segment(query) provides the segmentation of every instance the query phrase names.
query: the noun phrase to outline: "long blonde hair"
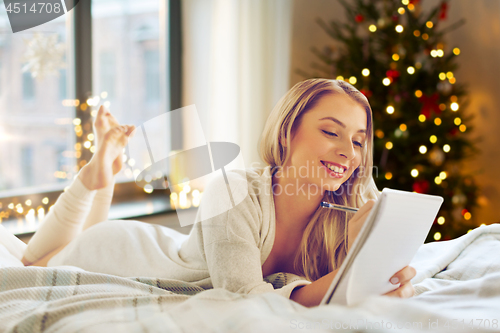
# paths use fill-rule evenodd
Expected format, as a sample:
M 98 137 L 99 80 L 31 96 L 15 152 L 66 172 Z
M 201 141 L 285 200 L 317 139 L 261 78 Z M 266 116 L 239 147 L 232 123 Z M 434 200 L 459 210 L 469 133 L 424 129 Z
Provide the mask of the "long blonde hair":
M 260 155 L 263 161 L 272 167 L 285 165 L 290 157 L 289 150 L 291 143 L 292 132 L 296 129 L 305 113 L 315 105 L 320 98 L 326 94 L 345 94 L 361 105 L 365 109 L 367 117 L 367 124 L 366 143 L 363 147 L 362 159 L 360 165 L 344 183 L 335 191 L 325 191 L 323 200 L 329 202 L 356 207 L 361 207 L 367 200 L 378 198 L 379 193 L 372 177 L 373 159 L 373 136 L 372 113 L 371 108 L 366 97 L 351 85 L 343 81 L 324 79 L 319 78 L 306 80 L 298 83 L 289 90 L 280 100 L 274 108 L 268 118 L 260 140 Z M 294 262 L 296 270 L 311 281 L 317 280 L 340 266 L 347 254 L 347 222 L 353 215 L 338 210 L 324 209 L 318 207 L 307 226 L 303 235 L 297 255 Z M 286 140 L 286 146 L 281 143 Z

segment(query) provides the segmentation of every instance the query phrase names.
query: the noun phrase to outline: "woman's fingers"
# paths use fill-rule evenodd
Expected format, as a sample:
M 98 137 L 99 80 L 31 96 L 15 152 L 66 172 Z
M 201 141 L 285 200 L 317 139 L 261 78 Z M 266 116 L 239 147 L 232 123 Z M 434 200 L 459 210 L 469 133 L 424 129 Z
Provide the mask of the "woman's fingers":
M 400 287 L 395 290 L 385 294 L 385 296 L 395 297 L 406 298 L 413 297 L 413 296 L 415 292 L 414 288 L 410 281 L 406 283 L 402 284 Z
M 409 266 L 406 266 L 401 270 L 396 273 L 391 277 L 390 281 L 392 284 L 396 284 L 400 283 L 403 284 L 410 281 L 416 275 L 416 271 L 413 267 Z

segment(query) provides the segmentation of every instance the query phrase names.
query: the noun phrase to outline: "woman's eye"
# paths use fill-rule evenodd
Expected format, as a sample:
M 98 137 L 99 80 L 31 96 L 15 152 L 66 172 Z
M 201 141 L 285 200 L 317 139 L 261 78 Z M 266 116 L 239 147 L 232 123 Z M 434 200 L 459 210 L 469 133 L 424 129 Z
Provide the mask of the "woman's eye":
M 337 136 L 337 134 L 323 130 L 324 133 L 330 136 Z
M 355 141 L 354 144 L 361 148 L 363 148 L 363 145 L 359 142 Z

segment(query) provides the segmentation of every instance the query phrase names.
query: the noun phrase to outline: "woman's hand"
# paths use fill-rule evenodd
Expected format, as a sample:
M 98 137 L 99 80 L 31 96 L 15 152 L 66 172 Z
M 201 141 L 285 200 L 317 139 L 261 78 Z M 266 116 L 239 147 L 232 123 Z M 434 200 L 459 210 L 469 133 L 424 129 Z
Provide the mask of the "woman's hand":
M 355 214 L 348 223 L 348 251 L 350 251 L 351 247 L 359 233 L 363 225 L 375 202 L 374 200 L 369 200 Z
M 416 274 L 416 270 L 411 266 L 407 266 L 395 274 L 394 274 L 390 281 L 391 283 L 396 284 L 401 284 L 398 288 L 392 291 L 385 294 L 387 296 L 397 297 L 404 298 L 408 298 L 413 296 L 415 291 L 413 286 L 410 281 Z

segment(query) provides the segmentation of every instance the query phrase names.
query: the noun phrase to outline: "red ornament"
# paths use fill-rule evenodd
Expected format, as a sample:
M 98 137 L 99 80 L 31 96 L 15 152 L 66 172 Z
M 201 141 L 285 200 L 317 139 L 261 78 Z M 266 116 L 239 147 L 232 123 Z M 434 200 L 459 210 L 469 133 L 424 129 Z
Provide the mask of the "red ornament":
M 355 16 L 355 21 L 358 23 L 360 23 L 364 21 L 364 16 L 360 14 L 359 14 Z
M 396 23 L 399 21 L 399 16 L 397 15 L 393 15 L 392 17 L 392 21 Z
M 421 110 L 421 114 L 422 114 L 427 118 L 431 117 L 430 116 L 432 111 L 433 111 L 437 114 L 441 114 L 441 110 L 439 107 L 438 101 L 439 97 L 438 93 L 435 93 L 431 96 L 426 96 L 424 93 L 419 99 L 419 100 L 423 105 Z
M 393 69 L 386 71 L 386 76 L 389 78 L 393 81 L 397 79 L 400 75 L 400 72 L 397 70 L 391 70 Z
M 418 180 L 412 185 L 413 191 L 414 191 L 418 193 L 424 194 L 428 192 L 429 188 L 429 182 L 425 180 Z
M 419 0 L 410 0 L 409 3 L 415 5 L 416 5 L 421 1 Z
M 447 2 L 443 2 L 441 5 L 439 16 L 439 20 L 445 20 L 447 18 L 448 4 Z
M 363 89 L 360 90 L 360 92 L 368 98 L 369 98 L 374 94 L 371 91 L 363 88 Z

